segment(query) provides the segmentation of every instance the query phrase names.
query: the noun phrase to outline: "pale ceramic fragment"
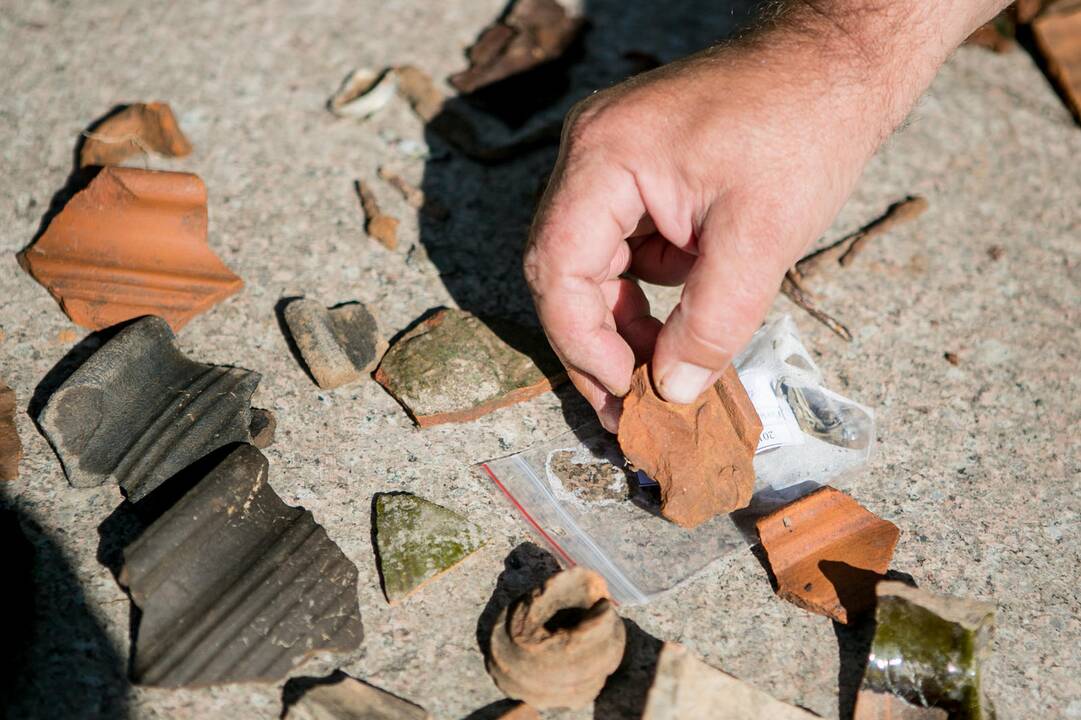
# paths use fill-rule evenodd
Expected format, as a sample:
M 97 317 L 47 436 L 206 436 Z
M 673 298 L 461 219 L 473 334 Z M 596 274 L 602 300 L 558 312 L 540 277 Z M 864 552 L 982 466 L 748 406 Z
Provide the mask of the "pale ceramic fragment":
M 783 702 L 726 673 L 703 663 L 684 647 L 674 643 L 665 643 L 661 650 L 641 720 L 703 720 L 710 718 L 729 720 L 809 720 L 820 716 Z
M 612 605 L 604 579 L 596 573 L 581 567 L 575 567 L 553 575 L 542 587 L 520 597 L 500 613 L 493 629 L 488 669 L 497 685 L 511 698 L 522 700 L 535 708 L 581 708 L 593 701 L 622 660 L 626 636 L 624 624 Z

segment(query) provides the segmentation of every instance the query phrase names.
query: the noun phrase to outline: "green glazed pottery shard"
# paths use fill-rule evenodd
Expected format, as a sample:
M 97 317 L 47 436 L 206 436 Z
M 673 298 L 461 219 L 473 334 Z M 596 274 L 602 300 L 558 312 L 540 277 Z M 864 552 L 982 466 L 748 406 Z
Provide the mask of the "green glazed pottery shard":
M 861 697 L 866 691 L 894 694 L 915 707 L 936 708 L 946 711 L 953 720 L 993 720 L 996 714 L 980 687 L 980 666 L 988 651 L 995 607 L 986 603 L 937 595 L 897 582 L 883 581 L 877 585 L 876 632 L 861 689 Z M 867 720 L 883 716 L 863 709 L 858 704 L 855 718 Z
M 550 389 L 566 378 L 563 368 L 540 331 L 499 320 L 483 319 L 461 310 L 444 308 L 437 311 L 399 338 L 384 356 L 374 378 L 405 407 L 420 427 L 449 422 L 466 422 L 503 407 L 529 399 Z
M 386 597 L 390 604 L 395 604 L 414 592 L 426 583 L 450 569 L 487 542 L 479 528 L 455 512 L 408 493 L 377 494 L 375 501 L 375 527 L 376 549 Z

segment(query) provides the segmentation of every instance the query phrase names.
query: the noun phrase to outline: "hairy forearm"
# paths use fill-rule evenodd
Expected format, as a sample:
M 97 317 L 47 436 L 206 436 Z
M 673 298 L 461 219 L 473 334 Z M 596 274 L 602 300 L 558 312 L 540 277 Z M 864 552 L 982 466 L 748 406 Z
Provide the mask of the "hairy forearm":
M 1010 0 L 783 0 L 774 14 L 770 35 L 776 41 L 813 46 L 837 67 L 845 69 L 860 86 L 877 85 L 888 92 L 884 99 L 889 121 L 894 125 L 901 121 L 913 102 L 926 88 L 943 62 L 972 32 L 1007 6 Z

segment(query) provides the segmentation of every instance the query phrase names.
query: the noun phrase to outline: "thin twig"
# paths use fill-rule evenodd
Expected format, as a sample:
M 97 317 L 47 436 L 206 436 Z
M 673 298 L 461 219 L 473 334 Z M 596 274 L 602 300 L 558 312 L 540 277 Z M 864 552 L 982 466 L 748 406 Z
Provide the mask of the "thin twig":
M 890 206 L 883 216 L 866 226 L 854 236 L 849 247 L 841 256 L 838 261 L 842 266 L 846 267 L 851 264 L 866 245 L 871 239 L 887 232 L 896 225 L 905 223 L 918 217 L 924 213 L 928 206 L 927 200 L 920 196 L 910 196 L 903 200 Z
M 819 309 L 801 288 L 798 281 L 786 274 L 781 286 L 781 290 L 791 301 L 834 332 L 845 341 L 852 341 L 852 335 L 847 327 L 827 313 Z

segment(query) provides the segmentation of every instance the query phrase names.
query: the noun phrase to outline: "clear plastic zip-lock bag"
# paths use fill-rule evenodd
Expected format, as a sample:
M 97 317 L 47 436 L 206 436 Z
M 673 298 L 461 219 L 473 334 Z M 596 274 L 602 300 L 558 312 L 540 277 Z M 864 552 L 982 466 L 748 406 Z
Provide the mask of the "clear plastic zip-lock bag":
M 866 463 L 873 446 L 874 426 L 872 410 L 823 387 L 821 373 L 801 342 L 791 317 L 785 316 L 761 328 L 734 364 L 764 426 L 754 460 L 756 482 L 750 508 L 712 519 L 692 529 L 681 528 L 660 516 L 658 487 L 647 476 L 629 471 L 615 437 L 595 423 L 563 434 L 546 443 L 478 466 L 531 532 L 566 565 L 580 564 L 603 574 L 616 601 L 626 604 L 641 604 L 699 572 L 715 560 L 754 542 L 753 520 L 760 514 L 795 499 Z

